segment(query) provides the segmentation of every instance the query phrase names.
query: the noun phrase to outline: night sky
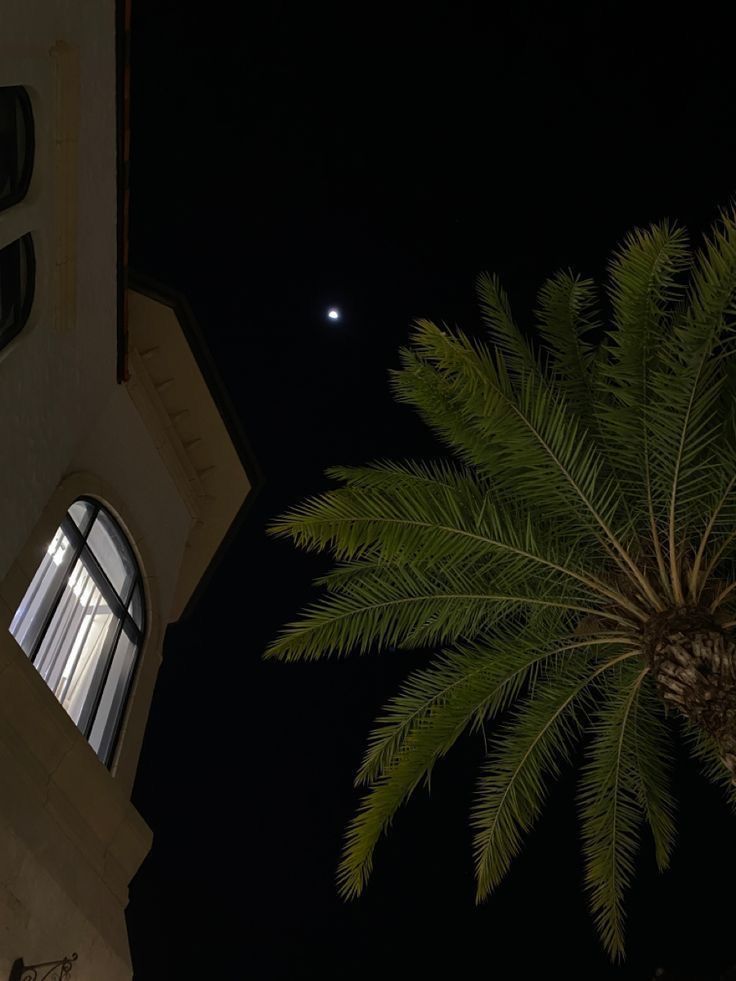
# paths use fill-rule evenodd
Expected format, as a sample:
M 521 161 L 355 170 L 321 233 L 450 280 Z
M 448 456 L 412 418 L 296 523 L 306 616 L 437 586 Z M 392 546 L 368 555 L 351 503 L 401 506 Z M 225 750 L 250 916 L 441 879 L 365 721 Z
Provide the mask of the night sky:
M 381 9 L 378 5 L 199 2 L 133 0 L 130 266 L 183 292 L 189 300 L 265 476 L 264 486 L 191 618 L 169 628 L 133 800 L 155 833 L 154 848 L 132 885 L 128 918 L 136 979 L 336 979 L 449 977 L 649 980 L 661 964 L 678 977 L 708 981 L 736 962 L 732 894 L 736 863 L 733 828 L 717 793 L 690 768 L 681 768 L 680 844 L 670 872 L 657 877 L 647 843 L 631 901 L 626 966 L 612 969 L 599 946 L 581 889 L 573 779 L 563 780 L 505 884 L 485 906 L 475 908 L 468 814 L 483 742 L 466 738 L 434 773 L 431 798 L 418 791 L 377 853 L 375 873 L 363 898 L 346 906 L 333 883 L 343 832 L 359 798 L 351 785 L 371 722 L 403 677 L 424 659 L 418 652 L 291 666 L 260 660 L 266 644 L 315 594 L 310 581 L 331 564 L 266 537 L 267 521 L 304 498 L 327 488 L 326 466 L 388 458 L 432 458 L 446 454 L 409 408 L 392 401 L 387 379 L 413 318 L 424 316 L 478 331 L 473 279 L 482 269 L 501 274 L 520 322 L 527 323 L 542 279 L 564 266 L 601 279 L 611 250 L 632 226 L 677 217 L 697 238 L 736 191 L 736 73 L 726 23 L 670 20 L 647 34 L 635 22 L 615 23 L 598 8 L 575 18 L 514 3 L 514 15 L 459 2 Z M 342 310 L 340 322 L 326 318 L 331 305 Z

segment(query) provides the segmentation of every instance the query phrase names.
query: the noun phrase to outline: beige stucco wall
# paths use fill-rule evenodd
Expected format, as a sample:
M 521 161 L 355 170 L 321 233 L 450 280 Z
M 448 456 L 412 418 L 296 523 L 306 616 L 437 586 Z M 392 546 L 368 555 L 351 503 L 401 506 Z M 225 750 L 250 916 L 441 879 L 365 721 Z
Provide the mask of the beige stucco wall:
M 0 637 L 0 977 L 6 977 L 14 960 L 45 961 L 76 951 L 75 981 L 121 981 L 132 977 L 124 916 L 129 882 L 150 846 L 151 833 L 128 800 L 161 650 L 163 631 L 187 532 L 187 517 L 125 389 L 116 384 L 116 259 L 115 10 L 113 0 L 5 0 L 0 6 L 0 85 L 24 84 L 31 97 L 36 127 L 34 178 L 25 201 L 0 214 L 0 248 L 28 231 L 33 234 L 37 263 L 36 296 L 26 329 L 0 352 Z M 113 776 L 100 762 L 8 632 L 9 621 L 65 508 L 81 492 L 103 499 L 123 521 L 144 567 L 150 628 Z
M 3 422 L 0 450 L 0 519 L 5 518 L 0 543 L 0 576 L 6 571 L 65 471 L 90 419 L 96 417 L 115 386 L 116 250 L 115 73 L 114 0 L 3 0 L 0 16 L 0 84 L 25 84 L 30 92 L 37 125 L 37 147 L 33 179 L 28 197 L 18 206 L 0 214 L 0 247 L 27 230 L 33 232 L 38 262 L 37 295 L 30 323 L 18 338 L 0 352 L 0 412 Z M 73 251 L 76 273 L 73 291 L 58 289 L 58 267 L 67 260 Z M 59 147 L 64 142 L 76 150 L 62 159 L 72 169 L 65 184 L 59 187 Z M 59 298 L 77 311 L 72 322 L 58 315 Z M 69 49 L 65 57 L 50 53 L 59 40 Z M 23 479 L 19 481 L 15 461 L 23 461 Z M 72 209 L 63 206 L 71 200 L 77 206 Z
M 128 883 L 151 845 L 150 831 L 100 762 L 6 629 L 11 610 L 0 604 L 0 690 L 2 701 L 0 716 L 0 976 L 6 977 L 16 957 L 22 956 L 26 963 L 36 963 L 76 952 L 80 957 L 73 976 L 79 981 L 122 981 L 132 976 L 124 917 Z

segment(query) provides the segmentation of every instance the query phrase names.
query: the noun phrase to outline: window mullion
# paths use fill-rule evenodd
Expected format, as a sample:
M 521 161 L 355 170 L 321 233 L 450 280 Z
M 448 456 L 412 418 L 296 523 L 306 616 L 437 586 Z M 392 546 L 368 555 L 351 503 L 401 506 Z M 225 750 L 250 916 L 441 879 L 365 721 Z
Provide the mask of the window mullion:
M 124 616 L 126 608 L 115 588 L 108 578 L 99 562 L 87 544 L 83 543 L 81 553 L 82 561 L 112 610 L 116 616 Z M 78 529 L 75 529 L 77 536 L 81 539 Z

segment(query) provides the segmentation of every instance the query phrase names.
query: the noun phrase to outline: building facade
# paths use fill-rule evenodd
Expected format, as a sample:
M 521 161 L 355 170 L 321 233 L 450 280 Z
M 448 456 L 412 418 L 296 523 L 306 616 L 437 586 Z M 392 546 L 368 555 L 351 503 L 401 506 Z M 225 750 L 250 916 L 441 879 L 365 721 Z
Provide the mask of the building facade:
M 123 981 L 132 975 L 124 915 L 129 883 L 151 846 L 152 834 L 129 800 L 168 623 L 186 615 L 259 484 L 259 475 L 185 299 L 127 271 L 125 9 L 109 0 L 4 0 L 0 14 L 0 718 L 0 980 L 23 966 L 53 962 L 75 954 L 71 976 L 76 981 Z

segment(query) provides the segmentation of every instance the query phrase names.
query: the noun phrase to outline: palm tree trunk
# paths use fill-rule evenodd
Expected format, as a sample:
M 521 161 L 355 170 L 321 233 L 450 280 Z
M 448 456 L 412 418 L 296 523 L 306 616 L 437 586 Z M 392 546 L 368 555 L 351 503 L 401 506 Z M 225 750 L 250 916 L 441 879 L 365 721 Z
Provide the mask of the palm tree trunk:
M 676 706 L 687 718 L 714 739 L 719 748 L 722 759 L 736 785 L 736 642 L 709 613 L 701 609 L 684 607 L 654 616 L 646 630 L 646 655 L 660 696 L 668 704 Z

